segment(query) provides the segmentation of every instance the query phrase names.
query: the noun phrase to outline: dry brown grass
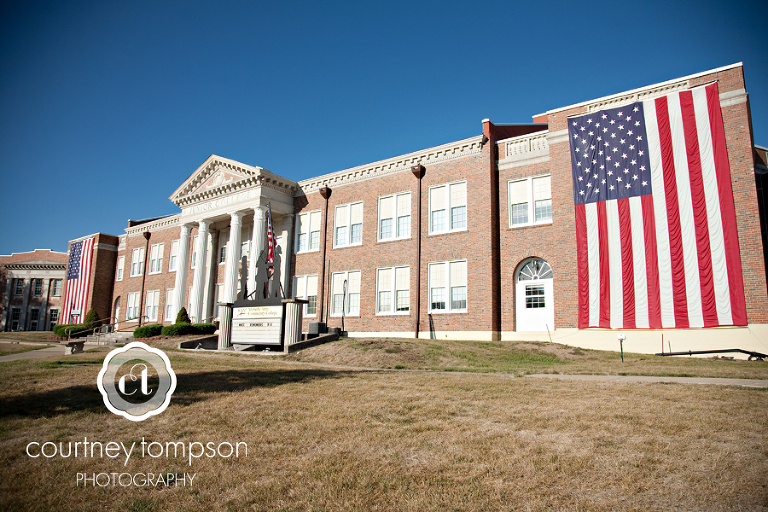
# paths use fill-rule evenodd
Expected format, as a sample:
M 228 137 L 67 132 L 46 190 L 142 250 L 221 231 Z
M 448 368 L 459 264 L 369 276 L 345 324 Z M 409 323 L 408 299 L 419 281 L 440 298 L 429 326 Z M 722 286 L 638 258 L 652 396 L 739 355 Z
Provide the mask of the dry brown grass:
M 167 411 L 138 425 L 107 412 L 94 383 L 106 349 L 82 355 L 2 364 L 0 379 L 0 510 L 598 510 L 763 510 L 768 508 L 768 391 L 735 387 L 542 381 L 505 375 L 356 371 L 272 359 L 168 351 L 180 384 Z M 23 449 L 29 441 L 81 441 L 84 436 L 97 441 L 244 441 L 248 443 L 247 459 L 198 459 L 191 468 L 178 459 L 132 458 L 125 470 L 131 472 L 197 472 L 194 488 L 76 488 L 76 473 L 122 471 L 121 463 L 107 459 L 29 459 Z
M 39 343 L 34 344 L 22 343 L 20 344 L 9 342 L 0 341 L 0 356 L 3 356 L 18 353 L 36 350 L 50 346 L 49 344 L 45 344 Z

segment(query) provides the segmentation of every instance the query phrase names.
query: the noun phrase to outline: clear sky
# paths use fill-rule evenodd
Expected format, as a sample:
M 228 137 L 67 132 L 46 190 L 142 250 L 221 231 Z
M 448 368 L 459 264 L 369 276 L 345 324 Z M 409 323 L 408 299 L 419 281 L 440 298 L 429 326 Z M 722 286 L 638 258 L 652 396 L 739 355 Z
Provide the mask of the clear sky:
M 128 221 L 179 212 L 168 197 L 211 153 L 261 167 L 296 181 L 480 134 L 483 117 L 498 123 L 526 123 L 547 110 L 743 61 L 756 143 L 768 147 L 768 1 L 548 2 L 357 1 L 345 2 L 48 1 L 23 0 L 0 4 L 0 255 L 45 248 L 66 252 L 68 240 L 99 231 L 120 235 Z

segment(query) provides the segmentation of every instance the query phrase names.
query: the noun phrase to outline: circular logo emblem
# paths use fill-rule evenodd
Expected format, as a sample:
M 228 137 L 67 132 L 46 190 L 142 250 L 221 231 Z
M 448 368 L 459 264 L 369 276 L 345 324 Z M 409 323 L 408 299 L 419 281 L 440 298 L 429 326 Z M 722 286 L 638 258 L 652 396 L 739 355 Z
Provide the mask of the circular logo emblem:
M 113 350 L 106 357 L 98 377 L 97 384 L 107 408 L 113 413 L 137 422 L 159 414 L 168 406 L 177 383 L 176 377 L 166 354 L 160 350 L 149 346 L 141 342 L 132 342 L 124 347 Z

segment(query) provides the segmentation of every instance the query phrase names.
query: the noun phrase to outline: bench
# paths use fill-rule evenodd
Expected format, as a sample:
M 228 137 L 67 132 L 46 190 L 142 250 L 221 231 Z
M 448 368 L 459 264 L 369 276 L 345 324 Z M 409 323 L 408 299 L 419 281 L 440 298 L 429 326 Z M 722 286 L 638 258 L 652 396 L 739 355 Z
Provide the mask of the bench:
M 79 340 L 75 339 L 61 343 L 65 346 L 65 355 L 69 355 L 73 354 L 82 353 L 84 349 L 85 340 Z

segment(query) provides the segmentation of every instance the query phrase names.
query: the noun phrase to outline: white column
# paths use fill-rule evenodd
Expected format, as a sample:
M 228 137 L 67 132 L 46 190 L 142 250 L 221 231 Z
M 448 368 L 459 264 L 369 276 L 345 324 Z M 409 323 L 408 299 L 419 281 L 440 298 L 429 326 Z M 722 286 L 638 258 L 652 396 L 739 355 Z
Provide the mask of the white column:
M 206 321 L 210 322 L 209 318 L 212 314 L 212 290 L 215 285 L 215 274 L 218 269 L 217 262 L 217 255 L 214 241 L 218 233 L 216 230 L 210 230 L 208 237 L 207 248 L 208 259 L 207 266 L 202 306 L 201 321 Z
M 249 294 L 253 293 L 256 287 L 256 283 L 257 261 L 265 245 L 264 240 L 266 229 L 265 222 L 266 222 L 264 209 L 261 207 L 254 208 L 253 227 L 253 232 L 252 232 L 247 285 Z
M 283 220 L 282 259 L 281 277 L 282 279 L 282 287 L 285 294 L 284 298 L 288 298 L 292 296 L 289 292 L 289 288 L 291 284 L 290 267 L 290 263 L 293 247 L 294 240 L 293 233 L 293 224 L 294 214 L 286 214 Z
M 190 225 L 186 224 L 181 226 L 180 238 L 177 257 L 176 276 L 174 290 L 172 297 L 174 310 L 177 315 L 184 303 L 188 270 L 190 231 Z
M 224 298 L 220 301 L 232 303 L 236 300 L 239 259 L 241 240 L 242 218 L 245 212 L 235 212 L 231 214 L 230 233 L 226 254 L 226 266 L 224 288 Z
M 210 221 L 206 219 L 199 221 L 197 244 L 195 248 L 196 254 L 195 269 L 193 283 L 192 295 L 190 298 L 190 311 L 188 312 L 193 322 L 200 322 L 202 310 L 202 302 L 204 289 L 205 279 L 206 257 L 208 241 L 208 232 Z

